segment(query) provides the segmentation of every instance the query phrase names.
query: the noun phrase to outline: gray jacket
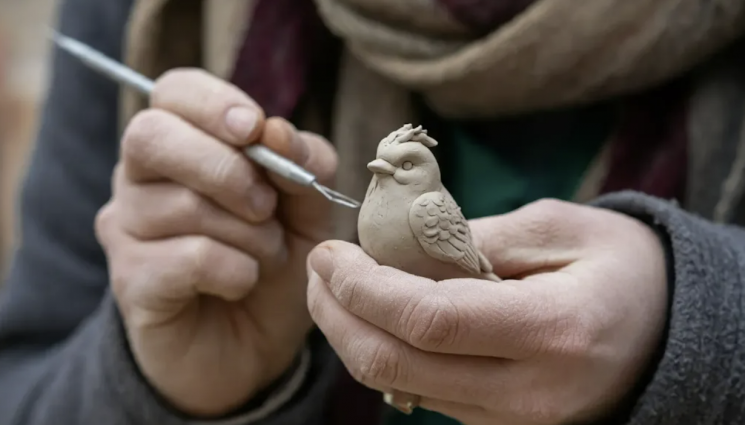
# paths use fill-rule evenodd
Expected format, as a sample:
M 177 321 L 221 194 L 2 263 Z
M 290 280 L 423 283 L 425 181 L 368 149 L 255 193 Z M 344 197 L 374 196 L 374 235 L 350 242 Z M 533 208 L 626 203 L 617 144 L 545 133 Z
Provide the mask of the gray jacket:
M 197 423 L 170 410 L 145 382 L 132 359 L 116 306 L 109 292 L 106 259 L 95 238 L 92 225 L 96 212 L 110 197 L 110 177 L 117 158 L 117 87 L 59 51 L 54 58 L 54 70 L 37 144 L 21 195 L 21 238 L 0 303 L 0 425 L 80 424 L 141 425 L 183 425 Z M 620 421 L 633 424 L 745 424 L 745 343 L 745 277 L 745 231 L 738 227 L 710 222 L 685 212 L 670 203 L 633 193 L 621 193 L 600 198 L 595 204 L 635 216 L 657 226 L 669 246 L 672 296 L 667 336 L 658 362 L 631 402 L 633 409 Z M 113 57 L 120 57 L 122 35 L 132 0 L 66 0 L 61 11 L 61 31 L 90 44 Z M 340 362 L 318 334 L 313 338 L 311 367 L 304 384 L 291 401 L 256 425 L 325 425 L 324 406 Z M 718 148 L 698 167 L 714 181 L 698 181 L 693 188 L 710 187 L 715 194 L 697 195 L 701 202 L 694 209 L 705 216 L 713 215 L 719 190 L 735 158 L 730 153 L 741 129 L 732 126 L 722 129 Z M 733 96 L 733 107 L 742 108 L 744 96 Z M 737 217 L 738 203 L 733 203 L 731 217 Z M 242 423 L 228 419 L 214 424 Z

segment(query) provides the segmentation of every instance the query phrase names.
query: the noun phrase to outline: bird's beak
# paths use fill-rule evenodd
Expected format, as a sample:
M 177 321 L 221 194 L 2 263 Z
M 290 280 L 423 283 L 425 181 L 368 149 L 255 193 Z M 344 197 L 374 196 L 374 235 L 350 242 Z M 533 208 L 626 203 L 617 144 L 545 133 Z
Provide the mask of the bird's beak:
M 382 159 L 375 159 L 374 161 L 370 162 L 367 166 L 368 169 L 374 173 L 379 174 L 386 174 L 393 175 L 397 169 L 393 165 L 386 161 Z

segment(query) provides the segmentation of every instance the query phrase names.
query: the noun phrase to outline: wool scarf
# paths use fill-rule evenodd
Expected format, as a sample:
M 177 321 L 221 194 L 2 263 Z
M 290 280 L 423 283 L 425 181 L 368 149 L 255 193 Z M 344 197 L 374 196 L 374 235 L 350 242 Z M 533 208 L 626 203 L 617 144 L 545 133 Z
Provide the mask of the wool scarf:
M 489 118 L 598 101 L 613 96 L 624 96 L 625 116 L 609 143 L 610 159 L 604 170 L 599 193 L 631 188 L 666 198 L 682 197 L 685 180 L 685 85 L 673 84 L 638 95 L 639 90 L 673 78 L 737 34 L 735 26 L 742 13 L 724 13 L 709 19 L 686 19 L 702 13 L 714 14 L 716 7 L 706 11 L 697 0 L 664 0 L 640 3 L 615 0 L 597 0 L 578 7 L 573 0 L 259 0 L 252 12 L 252 22 L 238 56 L 232 81 L 252 96 L 271 115 L 290 117 L 308 88 L 311 58 L 318 53 L 320 33 L 330 29 L 365 66 L 405 89 L 423 94 L 431 107 L 444 118 Z

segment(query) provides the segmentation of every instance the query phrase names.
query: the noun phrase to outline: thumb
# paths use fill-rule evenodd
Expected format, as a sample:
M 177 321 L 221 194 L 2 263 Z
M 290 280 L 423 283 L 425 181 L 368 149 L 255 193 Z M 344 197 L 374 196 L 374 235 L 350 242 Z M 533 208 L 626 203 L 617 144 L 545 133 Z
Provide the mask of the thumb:
M 338 160 L 335 149 L 326 139 L 313 133 L 297 131 L 291 123 L 279 117 L 271 117 L 266 122 L 259 142 L 280 155 L 291 160 L 316 176 L 319 183 L 329 187 L 334 181 Z M 279 205 L 277 214 L 287 230 L 300 236 L 316 241 L 328 239 L 331 233 L 331 203 L 312 187 L 305 187 L 292 182 L 272 172 L 268 172 L 268 178 L 279 192 Z
M 493 266 L 495 274 L 503 278 L 519 278 L 531 274 L 554 271 L 574 262 L 582 257 L 593 234 L 597 234 L 598 221 L 597 212 L 593 208 L 567 202 L 546 199 L 534 202 L 507 214 L 483 218 L 470 221 L 474 242 Z

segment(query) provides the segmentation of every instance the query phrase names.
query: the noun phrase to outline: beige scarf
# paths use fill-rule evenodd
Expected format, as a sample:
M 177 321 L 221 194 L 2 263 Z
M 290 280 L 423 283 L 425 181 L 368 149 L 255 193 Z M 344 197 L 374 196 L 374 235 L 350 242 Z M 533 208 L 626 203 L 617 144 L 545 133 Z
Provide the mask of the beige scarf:
M 651 1 L 595 0 L 579 3 L 574 0 L 540 0 L 510 22 L 484 37 L 477 38 L 440 9 L 434 0 L 315 0 L 326 25 L 346 42 L 348 50 L 343 69 L 332 138 L 345 143 L 339 145 L 342 168 L 337 188 L 356 197 L 363 198 L 369 176 L 359 172 L 375 154 L 375 145 L 369 138 L 380 138 L 404 122 L 414 121 L 409 100 L 410 90 L 422 93 L 432 108 L 444 117 L 491 117 L 594 101 L 647 87 L 683 72 L 745 31 L 745 3 L 734 0 L 657 0 Z M 595 195 L 603 175 L 608 151 L 604 151 L 590 169 L 578 194 L 578 199 Z M 338 209 L 339 238 L 354 238 L 356 213 Z
M 344 40 L 347 48 L 343 56 L 330 137 L 338 148 L 340 159 L 338 190 L 362 199 L 370 177 L 364 166 L 374 155 L 376 142 L 404 122 L 417 122 L 410 100 L 412 91 L 421 92 L 432 108 L 444 117 L 490 117 L 589 102 L 644 88 L 684 72 L 742 33 L 745 28 L 745 2 L 734 0 L 665 0 L 643 1 L 615 0 L 539 0 L 510 22 L 484 36 L 477 36 L 452 18 L 435 0 L 315 0 L 326 26 Z M 153 77 L 176 66 L 203 66 L 206 61 L 218 62 L 223 71 L 233 63 L 235 49 L 244 36 L 233 18 L 245 16 L 251 0 L 179 0 L 137 0 L 129 30 L 127 63 Z M 337 222 L 338 238 L 353 239 L 356 227 L 356 212 L 341 208 Z M 203 15 L 206 10 L 234 10 L 229 26 L 222 22 L 208 26 Z M 147 104 L 128 91 L 124 98 L 124 120 Z M 601 174 L 602 166 L 594 166 L 589 173 Z
M 351 52 L 367 66 L 401 86 L 424 93 L 437 112 L 448 117 L 494 116 L 591 101 L 653 85 L 685 70 L 743 31 L 745 20 L 745 7 L 738 1 L 672 0 L 637 1 L 613 0 L 539 0 L 512 21 L 484 37 L 476 38 L 438 9 L 434 0 L 316 0 L 326 25 L 345 40 Z

